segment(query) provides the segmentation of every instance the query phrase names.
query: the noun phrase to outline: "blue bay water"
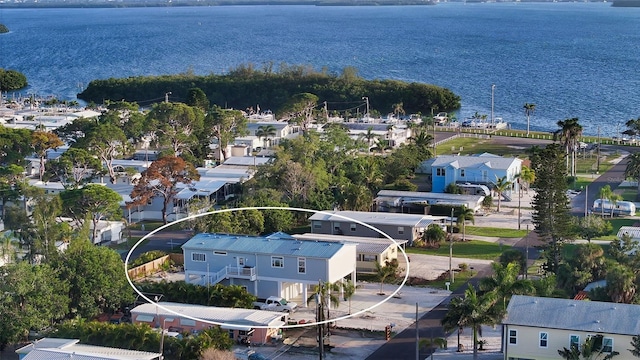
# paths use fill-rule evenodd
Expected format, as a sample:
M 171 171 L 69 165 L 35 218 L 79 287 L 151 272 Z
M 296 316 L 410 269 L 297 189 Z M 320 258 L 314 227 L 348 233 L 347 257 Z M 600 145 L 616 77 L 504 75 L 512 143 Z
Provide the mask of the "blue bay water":
M 241 64 L 252 63 L 260 67 L 267 62 L 314 66 L 318 71 L 324 67 L 336 73 L 348 66 L 357 67 L 361 76 L 368 79 L 395 79 L 430 83 L 449 88 L 462 97 L 462 107 L 456 117 L 463 119 L 476 112 L 491 115 L 491 85 L 495 84 L 494 115 L 505 119 L 515 128 L 526 128 L 523 103 L 536 103 L 536 110 L 531 120 L 533 130 L 554 131 L 559 120 L 578 116 L 587 134 L 596 134 L 599 126 L 603 135 L 614 136 L 627 120 L 640 117 L 640 73 L 637 69 L 640 56 L 640 8 L 612 8 L 609 3 L 440 3 L 434 6 L 362 7 L 261 6 L 94 9 L 0 9 L 0 22 L 8 26 L 11 32 L 0 36 L 0 67 L 19 70 L 27 75 L 31 87 L 25 92 L 70 99 L 93 79 L 177 73 L 191 71 L 197 74 L 223 73 Z M 164 94 L 149 94 L 146 100 L 163 98 Z M 393 109 L 377 109 L 384 113 Z

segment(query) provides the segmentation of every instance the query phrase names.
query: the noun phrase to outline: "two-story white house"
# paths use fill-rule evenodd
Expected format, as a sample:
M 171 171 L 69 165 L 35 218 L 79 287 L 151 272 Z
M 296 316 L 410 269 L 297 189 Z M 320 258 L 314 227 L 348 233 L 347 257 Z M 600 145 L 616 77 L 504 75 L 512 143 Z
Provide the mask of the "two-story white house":
M 632 337 L 640 334 L 640 305 L 603 302 L 514 295 L 509 302 L 506 317 L 503 321 L 504 331 L 504 360 L 530 359 L 535 360 L 559 359 L 558 350 L 569 349 L 572 344 L 582 345 L 589 336 L 603 335 L 603 353 L 616 351 L 621 354 L 614 359 L 637 359 L 628 351 Z
M 450 155 L 438 156 L 434 158 L 426 160 L 419 166 L 418 172 L 430 175 L 432 184 L 432 192 L 443 192 L 448 185 L 452 183 L 458 184 L 463 183 L 480 184 L 487 185 L 491 190 L 497 179 L 506 177 L 506 180 L 515 184 L 517 176 L 520 174 L 522 166 L 522 160 L 518 158 L 503 157 L 492 154 L 485 153 L 478 155 L 468 156 Z
M 308 298 L 308 291 L 320 281 L 334 283 L 340 281 L 349 276 L 355 284 L 356 278 L 356 245 L 324 241 L 301 241 L 284 234 L 277 233 L 269 236 L 255 236 L 204 233 L 194 236 L 183 245 L 185 281 L 192 284 L 209 285 L 220 283 L 227 285 L 238 285 L 260 298 L 266 298 L 270 296 L 278 296 L 289 299 L 302 295 L 303 300 Z

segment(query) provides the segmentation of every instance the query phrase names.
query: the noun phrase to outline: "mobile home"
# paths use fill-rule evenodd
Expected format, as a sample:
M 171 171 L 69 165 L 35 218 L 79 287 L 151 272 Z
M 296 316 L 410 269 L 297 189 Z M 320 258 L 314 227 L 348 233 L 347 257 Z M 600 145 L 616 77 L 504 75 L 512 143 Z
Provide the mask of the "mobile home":
M 604 199 L 595 199 L 592 210 L 594 214 L 602 213 L 607 214 L 612 214 L 616 216 L 634 216 L 636 212 L 636 207 L 634 203 L 629 201 L 618 201 L 613 203 L 608 200 Z

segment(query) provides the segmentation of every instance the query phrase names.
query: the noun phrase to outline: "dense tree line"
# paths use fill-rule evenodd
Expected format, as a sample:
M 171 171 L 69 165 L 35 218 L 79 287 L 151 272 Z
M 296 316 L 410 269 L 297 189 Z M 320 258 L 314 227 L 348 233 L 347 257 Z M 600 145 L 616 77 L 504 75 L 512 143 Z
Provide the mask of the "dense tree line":
M 147 281 L 143 281 L 136 284 L 137 288 L 144 293 L 163 294 L 162 300 L 165 301 L 210 306 L 240 308 L 253 308 L 253 303 L 257 298 L 241 287 L 236 285 L 225 286 L 220 284 L 208 286 L 203 286 L 191 284 L 184 282 L 169 282 L 163 281 L 159 282 Z
M 118 100 L 122 99 L 143 104 L 147 101 L 164 99 L 165 94 L 171 93 L 172 99 L 176 98 L 185 102 L 189 95 L 189 90 L 196 87 L 202 90 L 211 103 L 227 108 L 243 109 L 252 108 L 258 104 L 263 110 L 270 109 L 278 114 L 294 95 L 302 93 L 314 94 L 322 101 L 332 105 L 331 109 L 344 109 L 352 107 L 354 103 L 363 102 L 362 97 L 368 97 L 371 108 L 385 114 L 392 111 L 395 104 L 402 103 L 405 111 L 411 113 L 430 114 L 434 111 L 451 111 L 460 107 L 460 98 L 449 90 L 437 86 L 419 83 L 410 83 L 394 80 L 366 80 L 359 77 L 355 68 L 345 68 L 341 75 L 331 74 L 324 70 L 319 72 L 305 66 L 280 65 L 277 72 L 273 64 L 266 64 L 261 70 L 251 64 L 241 66 L 223 75 L 198 76 L 191 73 L 172 75 L 119 78 L 92 81 L 78 97 L 86 101 L 100 102 L 105 99 Z
M 28 85 L 26 76 L 18 71 L 12 70 L 7 70 L 0 68 L 0 91 L 6 91 L 22 89 Z M 0 33 L 2 33 L 1 28 Z

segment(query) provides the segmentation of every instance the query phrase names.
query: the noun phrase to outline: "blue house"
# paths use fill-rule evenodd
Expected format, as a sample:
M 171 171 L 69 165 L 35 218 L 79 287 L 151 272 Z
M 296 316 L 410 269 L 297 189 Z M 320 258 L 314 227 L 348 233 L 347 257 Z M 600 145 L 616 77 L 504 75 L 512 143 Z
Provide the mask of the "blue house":
M 469 156 L 448 155 L 440 156 L 424 161 L 420 166 L 419 172 L 430 175 L 432 183 L 432 192 L 442 193 L 448 185 L 452 183 L 461 184 L 466 183 L 487 185 L 491 190 L 497 179 L 505 177 L 507 181 L 516 183 L 516 178 L 520 174 L 522 166 L 522 159 L 503 157 L 487 153 L 484 154 Z
M 202 285 L 211 285 L 219 283 L 227 285 L 238 285 L 260 298 L 266 298 L 270 296 L 278 296 L 288 299 L 300 296 L 307 300 L 309 290 L 320 281 L 333 283 L 341 281 L 348 275 L 355 284 L 356 278 L 356 245 L 352 244 L 323 241 L 301 241 L 283 233 L 278 233 L 268 236 L 254 236 L 202 233 L 193 237 L 183 245 L 185 282 Z

